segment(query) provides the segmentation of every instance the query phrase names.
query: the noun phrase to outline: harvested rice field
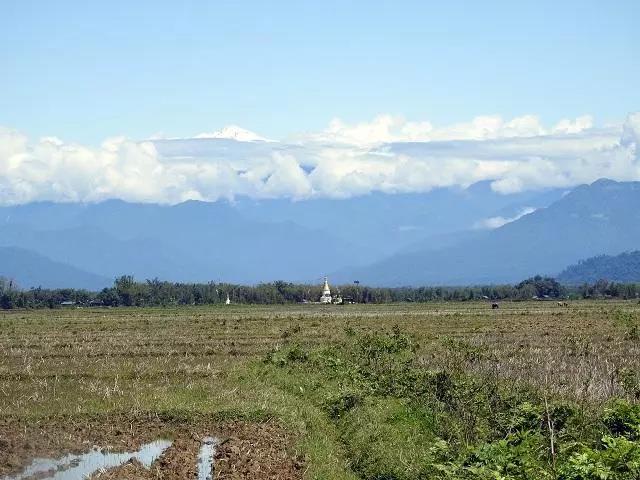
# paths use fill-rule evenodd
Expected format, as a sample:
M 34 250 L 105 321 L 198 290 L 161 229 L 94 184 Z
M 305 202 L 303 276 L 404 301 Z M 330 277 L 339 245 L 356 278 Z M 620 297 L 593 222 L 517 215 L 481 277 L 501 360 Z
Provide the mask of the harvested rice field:
M 316 305 L 184 307 L 178 308 L 82 308 L 0 311 L 0 480 L 57 478 L 147 479 L 264 478 L 292 479 L 533 478 L 602 478 L 576 475 L 578 459 L 587 454 L 612 472 L 610 478 L 639 478 L 598 456 L 612 447 L 603 438 L 626 439 L 633 453 L 640 431 L 640 415 L 634 420 L 640 393 L 640 305 L 634 301 L 578 301 L 567 304 L 532 302 L 502 302 L 498 310 L 483 302 L 326 306 Z M 620 428 L 612 431 L 611 416 L 626 413 Z

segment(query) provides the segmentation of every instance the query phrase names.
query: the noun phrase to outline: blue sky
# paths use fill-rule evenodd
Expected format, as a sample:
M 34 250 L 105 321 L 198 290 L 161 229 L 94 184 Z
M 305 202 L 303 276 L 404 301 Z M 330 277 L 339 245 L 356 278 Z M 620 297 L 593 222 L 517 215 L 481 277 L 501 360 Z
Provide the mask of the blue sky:
M 191 199 L 213 201 L 223 198 L 342 198 L 381 192 L 390 194 L 427 191 L 437 188 L 462 188 L 486 180 L 500 194 L 574 186 L 606 177 L 623 181 L 640 179 L 640 0 L 597 1 L 321 1 L 228 2 L 216 1 L 64 1 L 4 0 L 0 8 L 0 205 L 39 201 L 99 201 L 114 197 L 132 201 L 175 203 Z
M 468 121 L 476 115 L 497 114 L 507 118 L 534 113 L 550 124 L 584 114 L 594 115 L 597 124 L 619 123 L 640 105 L 640 1 L 430 2 L 423 1 L 355 2 L 340 1 L 212 2 L 124 1 L 92 2 L 4 0 L 0 5 L 0 125 L 13 128 L 31 137 L 51 136 L 95 146 L 105 138 L 119 134 L 138 140 L 160 132 L 174 136 L 187 136 L 235 123 L 270 138 L 284 138 L 294 133 L 322 130 L 334 116 L 349 122 L 365 121 L 382 112 L 442 124 Z

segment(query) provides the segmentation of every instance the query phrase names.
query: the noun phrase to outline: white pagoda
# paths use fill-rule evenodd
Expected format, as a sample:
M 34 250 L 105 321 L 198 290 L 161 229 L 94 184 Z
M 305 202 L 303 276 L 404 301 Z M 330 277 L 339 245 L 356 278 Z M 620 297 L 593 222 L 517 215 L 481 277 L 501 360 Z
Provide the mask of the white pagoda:
M 320 298 L 320 303 L 324 304 L 328 304 L 332 303 L 332 298 L 330 288 L 329 286 L 327 277 L 325 277 L 322 295 Z

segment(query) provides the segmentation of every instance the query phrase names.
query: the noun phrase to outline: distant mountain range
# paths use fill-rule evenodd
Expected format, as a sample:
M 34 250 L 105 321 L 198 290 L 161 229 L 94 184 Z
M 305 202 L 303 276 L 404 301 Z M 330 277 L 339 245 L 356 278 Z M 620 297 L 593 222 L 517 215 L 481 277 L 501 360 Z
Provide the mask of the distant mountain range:
M 12 279 L 17 279 L 19 286 L 41 286 L 45 288 L 57 288 L 63 285 L 68 288 L 82 288 L 92 290 L 98 290 L 109 284 L 110 280 L 104 277 L 86 272 L 76 268 L 59 262 L 55 262 L 41 255 L 23 249 L 12 247 L 0 247 L 0 268 L 3 276 Z
M 176 281 L 222 281 L 249 283 L 279 279 L 315 282 L 322 276 L 349 265 L 361 266 L 424 242 L 426 238 L 472 228 L 478 222 L 489 217 L 511 216 L 527 207 L 542 207 L 562 195 L 559 190 L 504 196 L 492 191 L 487 181 L 464 189 L 440 189 L 421 195 L 389 195 L 377 194 L 341 200 L 321 199 L 304 201 L 240 199 L 213 203 L 190 201 L 176 205 L 137 204 L 114 200 L 93 204 L 67 203 L 37 203 L 0 208 L 0 246 L 15 246 L 110 280 L 122 274 L 131 274 L 140 279 L 156 277 Z M 38 286 L 37 279 L 23 280 L 18 273 L 15 277 L 22 286 Z M 61 274 L 58 286 L 67 286 L 67 279 Z M 0 276 L 7 274 L 0 264 Z
M 21 247 L 89 272 L 112 278 L 128 272 L 140 279 L 157 277 L 179 281 L 227 281 L 251 283 L 274 278 L 293 278 L 301 272 L 322 272 L 325 265 L 336 267 L 347 261 L 362 261 L 358 249 L 321 231 L 314 231 L 289 222 L 274 223 L 248 220 L 239 215 L 231 205 L 197 202 L 188 202 L 171 207 L 147 204 L 129 204 L 118 200 L 91 205 L 37 204 L 11 208 L 0 228 L 0 245 Z M 330 259 L 322 253 L 329 252 Z
M 603 280 L 625 283 L 640 283 L 640 251 L 626 252 L 615 256 L 607 255 L 601 255 L 587 259 L 576 264 L 568 267 L 556 278 L 563 283 L 575 285 L 585 283 L 592 283 Z
M 37 203 L 0 208 L 0 247 L 5 247 L 0 265 L 0 276 L 15 278 L 20 286 L 85 286 L 91 289 L 109 285 L 118 275 L 131 274 L 139 279 L 154 278 L 189 282 L 221 281 L 247 283 L 278 280 L 316 282 L 327 272 L 333 282 L 351 282 L 355 280 L 371 285 L 439 285 L 514 282 L 534 274 L 555 274 L 584 258 L 638 249 L 640 242 L 640 213 L 632 207 L 640 204 L 640 183 L 603 180 L 568 191 L 558 189 L 509 195 L 496 194 L 485 181 L 463 189 L 439 189 L 423 194 L 375 194 L 347 199 L 319 199 L 302 201 L 238 199 L 213 203 L 190 201 L 176 205 L 138 204 L 114 200 L 92 204 L 68 203 Z M 58 274 L 48 274 L 53 267 Z
M 338 272 L 337 279 L 343 281 L 356 278 L 364 284 L 381 285 L 413 285 L 428 284 L 453 285 L 503 283 L 516 282 L 534 274 L 554 275 L 567 266 L 589 257 L 602 254 L 616 254 L 637 248 L 640 242 L 640 182 L 619 182 L 603 179 L 590 184 L 580 186 L 547 207 L 535 211 L 501 227 L 470 238 L 463 233 L 457 243 L 453 238 L 450 244 L 434 250 L 428 246 L 411 252 L 397 254 L 368 266 Z

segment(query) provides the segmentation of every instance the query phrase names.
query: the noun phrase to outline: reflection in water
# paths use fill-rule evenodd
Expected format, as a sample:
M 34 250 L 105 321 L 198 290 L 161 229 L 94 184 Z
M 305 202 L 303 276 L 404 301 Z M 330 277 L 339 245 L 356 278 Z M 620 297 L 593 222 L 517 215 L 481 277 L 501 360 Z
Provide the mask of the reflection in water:
M 198 480 L 212 480 L 212 474 L 213 460 L 219 441 L 216 437 L 205 437 L 202 441 L 202 443 L 198 457 Z
M 6 476 L 1 480 L 23 480 L 38 474 L 38 479 L 49 480 L 81 480 L 100 470 L 119 466 L 133 459 L 139 461 L 144 467 L 149 468 L 154 461 L 173 443 L 167 440 L 158 440 L 142 446 L 138 452 L 110 453 L 97 449 L 81 455 L 67 455 L 59 459 L 53 459 L 37 458 L 19 474 L 14 476 Z

